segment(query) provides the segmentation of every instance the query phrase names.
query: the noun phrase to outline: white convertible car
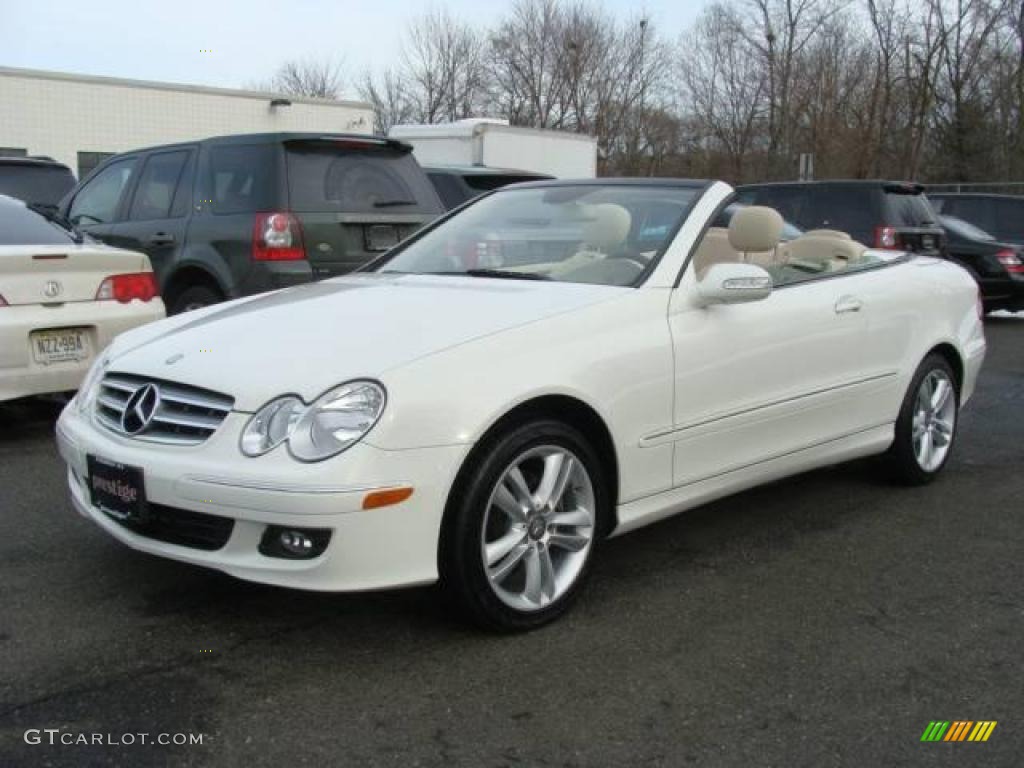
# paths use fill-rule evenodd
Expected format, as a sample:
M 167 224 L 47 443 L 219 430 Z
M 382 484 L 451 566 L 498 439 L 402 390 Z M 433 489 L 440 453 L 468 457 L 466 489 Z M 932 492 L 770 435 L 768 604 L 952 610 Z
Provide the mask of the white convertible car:
M 559 616 L 578 593 L 601 540 L 750 486 L 824 465 L 884 452 L 891 469 L 906 482 L 925 483 L 942 469 L 954 444 L 959 410 L 971 395 L 986 351 L 976 285 L 966 271 L 942 260 L 866 250 L 841 232 L 817 230 L 780 243 L 783 221 L 772 209 L 731 207 L 733 189 L 722 183 L 646 180 L 529 183 L 491 193 L 424 230 L 357 274 L 212 307 L 123 334 L 95 366 L 56 428 L 77 510 L 130 547 L 265 583 L 315 590 L 362 590 L 439 582 L 474 619 L 495 629 L 526 629 Z

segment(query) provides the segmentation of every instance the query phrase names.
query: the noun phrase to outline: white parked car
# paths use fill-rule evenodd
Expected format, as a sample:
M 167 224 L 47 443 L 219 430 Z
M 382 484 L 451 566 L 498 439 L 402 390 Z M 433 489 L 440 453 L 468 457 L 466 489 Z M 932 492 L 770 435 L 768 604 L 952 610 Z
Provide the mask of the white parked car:
M 780 244 L 783 221 L 773 209 L 734 209 L 727 229 L 711 226 L 734 194 L 724 183 L 645 180 L 521 184 L 487 195 L 393 249 L 362 273 L 204 309 L 122 335 L 96 366 L 56 427 L 74 506 L 111 535 L 137 549 L 267 583 L 312 590 L 365 590 L 440 581 L 475 620 L 494 628 L 524 630 L 558 616 L 577 594 L 601 541 L 740 489 L 824 465 L 884 452 L 896 474 L 915 484 L 933 479 L 947 461 L 956 433 L 958 411 L 971 395 L 986 351 L 975 285 L 968 273 L 947 262 L 900 253 L 867 251 L 840 232 L 817 230 Z
M 117 334 L 166 316 L 147 255 L 113 248 L 89 242 L 44 210 L 0 194 L 0 401 L 35 395 L 76 389 L 96 357 Z

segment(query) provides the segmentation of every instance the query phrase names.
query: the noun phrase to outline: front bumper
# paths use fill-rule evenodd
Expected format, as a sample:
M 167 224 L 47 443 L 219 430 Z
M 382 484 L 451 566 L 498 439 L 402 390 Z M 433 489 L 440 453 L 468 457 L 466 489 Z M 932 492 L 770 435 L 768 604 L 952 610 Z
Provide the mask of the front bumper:
M 249 415 L 232 413 L 206 442 L 196 447 L 164 446 L 121 437 L 95 425 L 89 415 L 79 413 L 75 399 L 63 411 L 56 428 L 59 451 L 68 466 L 68 482 L 75 509 L 132 549 L 216 569 L 246 580 L 308 590 L 353 591 L 431 583 L 437 579 L 437 549 L 442 514 L 449 489 L 469 446 L 460 445 L 387 452 L 362 442 L 337 457 L 315 464 L 302 464 L 290 458 L 283 446 L 257 459 L 248 459 L 238 451 L 238 436 Z M 174 509 L 232 518 L 235 525 L 222 548 L 210 551 L 164 542 L 132 531 L 92 505 L 87 487 L 87 454 L 143 469 L 147 501 Z M 322 555 L 305 561 L 264 556 L 257 549 L 267 526 L 332 529 L 331 541 Z M 362 501 L 370 490 L 411 485 L 413 495 L 401 504 L 363 511 Z
M 119 303 L 114 301 L 76 302 L 54 307 L 39 305 L 18 305 L 4 308 L 0 317 L 0 401 L 40 394 L 76 390 L 95 358 L 119 333 L 164 318 L 165 310 L 161 300 L 155 299 L 148 302 Z M 60 328 L 86 328 L 90 355 L 85 360 L 44 365 L 34 361 L 29 335 L 34 331 Z

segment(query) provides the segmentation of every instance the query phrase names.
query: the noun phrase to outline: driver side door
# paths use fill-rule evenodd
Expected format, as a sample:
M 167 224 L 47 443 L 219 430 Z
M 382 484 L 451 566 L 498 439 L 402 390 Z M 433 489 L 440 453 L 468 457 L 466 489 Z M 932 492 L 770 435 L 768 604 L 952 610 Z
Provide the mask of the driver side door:
M 749 303 L 702 306 L 697 299 L 697 278 L 692 264 L 670 302 L 669 323 L 675 357 L 675 395 L 671 439 L 674 444 L 673 483 L 678 487 L 739 470 L 833 441 L 863 429 L 868 420 L 865 363 L 862 351 L 867 331 L 866 315 L 857 299 L 859 277 L 855 275 L 777 286 L 767 298 Z

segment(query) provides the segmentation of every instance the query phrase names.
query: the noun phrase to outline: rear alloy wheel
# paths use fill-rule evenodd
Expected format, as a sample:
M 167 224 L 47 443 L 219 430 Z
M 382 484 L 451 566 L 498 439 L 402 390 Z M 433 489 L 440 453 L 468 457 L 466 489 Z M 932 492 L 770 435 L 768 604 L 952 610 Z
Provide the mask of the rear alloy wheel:
M 562 614 L 578 593 L 586 577 L 605 514 L 610 514 L 608 493 L 601 479 L 601 463 L 583 435 L 564 423 L 540 419 L 517 427 L 486 444 L 467 468 L 461 490 L 450 501 L 439 563 L 443 588 L 470 619 L 488 628 L 504 631 L 526 630 L 542 625 Z
M 948 362 L 942 356 L 933 354 L 926 358 L 916 372 L 906 396 L 897 421 L 895 440 L 888 456 L 899 479 L 910 484 L 921 484 L 929 482 L 941 471 L 949 457 L 955 437 L 958 417 L 959 395 L 954 374 Z

